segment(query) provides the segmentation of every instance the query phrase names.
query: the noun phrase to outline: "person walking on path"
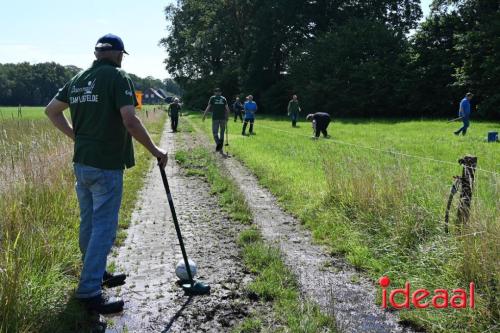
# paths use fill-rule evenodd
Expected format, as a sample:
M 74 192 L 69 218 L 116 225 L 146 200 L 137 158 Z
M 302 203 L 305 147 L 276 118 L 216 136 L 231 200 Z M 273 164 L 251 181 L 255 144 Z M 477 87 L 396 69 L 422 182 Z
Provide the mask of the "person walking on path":
M 467 130 L 469 126 L 469 120 L 471 112 L 471 108 L 470 101 L 472 99 L 473 95 L 472 93 L 468 92 L 462 100 L 461 99 L 459 110 L 459 117 L 461 117 L 463 122 L 463 126 L 458 130 L 453 133 L 458 136 L 461 132 L 464 135 L 466 135 Z
M 250 123 L 249 132 L 250 135 L 255 134 L 253 131 L 254 122 L 255 118 L 255 113 L 258 109 L 257 104 L 253 100 L 253 96 L 251 95 L 250 94 L 244 104 L 244 110 L 245 114 L 243 127 L 242 131 L 242 135 L 246 135 L 246 130 L 248 123 Z
M 243 105 L 241 102 L 239 97 L 236 97 L 236 99 L 232 106 L 234 114 L 234 122 L 236 122 L 238 117 L 240 118 L 241 122 L 243 122 L 243 115 L 242 117 L 243 109 Z
M 168 115 L 170 116 L 171 120 L 171 128 L 173 132 L 177 132 L 178 123 L 179 119 L 179 115 L 181 108 L 178 97 L 177 99 L 176 97 L 173 102 L 169 104 L 168 111 Z
M 230 111 L 225 97 L 221 95 L 221 91 L 219 87 L 214 90 L 214 95 L 209 98 L 208 104 L 204 112 L 203 117 L 203 121 L 205 120 L 207 112 L 212 111 L 212 131 L 213 135 L 216 145 L 216 151 L 222 153 L 223 148 L 224 136 L 226 126 L 229 116 Z
M 314 133 L 313 139 L 318 139 L 320 135 L 320 131 L 326 139 L 330 136 L 327 134 L 327 129 L 331 120 L 330 114 L 322 112 L 318 112 L 316 113 L 307 115 L 306 119 L 309 121 L 312 121 L 312 125 Z
M 288 114 L 291 118 L 292 123 L 292 127 L 296 127 L 296 125 L 301 109 L 300 105 L 298 101 L 297 95 L 294 94 L 292 97 L 292 100 L 289 101 L 287 109 Z
M 80 278 L 75 297 L 82 302 L 87 309 L 103 314 L 123 311 L 123 300 L 110 301 L 102 294 L 102 286 L 112 287 L 125 283 L 126 274 L 111 274 L 106 272 L 107 257 L 115 240 L 122 197 L 123 181 L 123 170 L 135 165 L 131 136 L 135 138 L 155 157 L 159 159 L 159 165 L 165 167 L 168 158 L 166 152 L 155 145 L 135 112 L 137 102 L 133 84 L 128 74 L 120 69 L 125 51 L 121 37 L 109 33 L 97 41 L 94 54 L 96 59 L 90 68 L 79 73 L 63 86 L 46 107 L 45 112 L 53 125 L 74 141 L 73 167 L 76 178 L 76 191 L 80 209 L 79 245 L 82 255 L 83 264 Z M 71 126 L 62 112 L 69 107 L 72 124 Z

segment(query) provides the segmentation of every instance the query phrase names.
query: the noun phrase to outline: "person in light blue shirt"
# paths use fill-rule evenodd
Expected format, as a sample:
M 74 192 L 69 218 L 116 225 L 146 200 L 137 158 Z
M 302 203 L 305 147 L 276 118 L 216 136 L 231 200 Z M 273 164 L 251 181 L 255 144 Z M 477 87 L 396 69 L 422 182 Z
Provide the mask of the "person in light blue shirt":
M 244 111 L 245 115 L 243 127 L 242 131 L 242 135 L 246 135 L 246 130 L 248 123 L 250 123 L 249 132 L 250 135 L 254 134 L 253 129 L 255 117 L 255 113 L 258 109 L 257 104 L 253 100 L 253 96 L 251 95 L 250 94 L 244 104 Z
M 461 132 L 464 136 L 465 135 L 469 126 L 469 120 L 471 112 L 471 107 L 470 102 L 471 98 L 472 100 L 473 94 L 469 92 L 465 96 L 460 103 L 459 113 L 459 117 L 461 117 L 463 122 L 463 126 L 458 130 L 453 133 L 458 136 Z

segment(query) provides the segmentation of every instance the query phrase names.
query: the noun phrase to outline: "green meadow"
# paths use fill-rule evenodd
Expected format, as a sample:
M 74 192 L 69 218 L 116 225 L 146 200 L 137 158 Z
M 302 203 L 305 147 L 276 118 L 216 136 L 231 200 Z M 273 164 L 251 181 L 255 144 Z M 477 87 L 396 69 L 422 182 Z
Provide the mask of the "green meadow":
M 491 122 L 473 122 L 466 136 L 457 137 L 452 133 L 461 123 L 448 123 L 444 120 L 421 120 L 415 121 L 343 119 L 332 122 L 329 128 L 330 139 L 311 140 L 311 123 L 301 122 L 293 129 L 288 119 L 264 117 L 257 117 L 255 128 L 256 135 L 241 136 L 241 123 L 229 121 L 229 152 L 241 161 L 255 173 L 261 183 L 274 193 L 283 207 L 298 218 L 313 234 L 315 241 L 327 245 L 333 255 L 343 255 L 352 265 L 372 276 L 375 287 L 379 277 L 386 275 L 391 279 L 391 288 L 402 288 L 405 281 L 411 281 L 412 288 L 443 289 L 467 288 L 471 280 L 476 283 L 476 307 L 472 309 L 413 309 L 399 311 L 402 319 L 432 332 L 467 332 L 487 330 L 499 324 L 500 236 L 500 143 L 485 143 L 487 131 L 500 130 L 500 124 Z M 459 194 L 455 195 L 451 210 L 450 231 L 447 235 L 444 230 L 444 216 L 453 176 L 461 175 L 462 169 L 457 160 L 467 154 L 479 157 L 470 218 L 465 226 L 458 225 L 456 215 Z M 198 115 L 191 115 L 189 120 L 211 137 L 210 119 L 203 123 Z
M 22 119 L 26 120 L 35 119 L 42 119 L 46 117 L 44 113 L 44 107 L 29 107 L 25 106 L 17 107 L 10 107 L 0 106 L 0 121 L 16 119 L 18 120 Z

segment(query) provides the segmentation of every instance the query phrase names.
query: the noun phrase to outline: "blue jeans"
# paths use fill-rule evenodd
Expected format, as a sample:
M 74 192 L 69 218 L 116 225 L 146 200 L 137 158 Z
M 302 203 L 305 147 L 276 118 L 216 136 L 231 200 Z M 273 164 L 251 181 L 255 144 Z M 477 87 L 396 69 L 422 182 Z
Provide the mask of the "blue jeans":
M 465 135 L 469 126 L 469 116 L 465 116 L 462 118 L 463 124 L 463 126 L 458 130 L 454 133 L 459 134 L 461 131 L 463 135 Z
M 214 119 L 213 121 L 212 119 L 212 131 L 213 135 L 216 145 L 222 145 L 224 141 L 224 136 L 225 132 L 226 124 L 227 121 L 225 119 L 219 120 Z M 220 136 L 219 134 L 220 131 Z
M 294 126 L 295 128 L 298 118 L 299 114 L 296 112 L 291 112 L 290 115 L 292 122 L 292 126 Z
M 118 215 L 122 198 L 123 180 L 123 170 L 106 170 L 75 163 L 74 168 L 76 179 L 76 191 L 80 207 L 80 223 L 79 244 L 82 255 L 83 266 L 76 296 L 78 298 L 87 298 L 100 295 L 103 276 L 106 268 L 107 257 L 115 240 L 118 223 Z

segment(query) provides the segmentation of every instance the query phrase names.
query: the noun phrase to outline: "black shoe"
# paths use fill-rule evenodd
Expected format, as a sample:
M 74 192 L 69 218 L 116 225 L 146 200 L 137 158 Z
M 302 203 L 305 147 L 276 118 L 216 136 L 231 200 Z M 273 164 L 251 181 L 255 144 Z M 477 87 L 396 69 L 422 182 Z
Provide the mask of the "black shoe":
M 459 132 L 454 132 L 454 133 L 457 137 L 459 134 Z
M 221 145 L 220 143 L 216 145 L 216 152 L 217 152 L 221 151 L 223 146 L 222 147 L 222 143 Z
M 83 304 L 88 311 L 92 311 L 96 312 L 100 314 L 106 314 L 117 313 L 123 311 L 124 304 L 123 300 L 118 300 L 110 301 L 101 295 L 89 298 L 81 298 L 79 299 Z
M 109 288 L 112 288 L 118 286 L 124 285 L 127 276 L 123 273 L 112 274 L 105 271 L 103 278 L 102 286 Z

